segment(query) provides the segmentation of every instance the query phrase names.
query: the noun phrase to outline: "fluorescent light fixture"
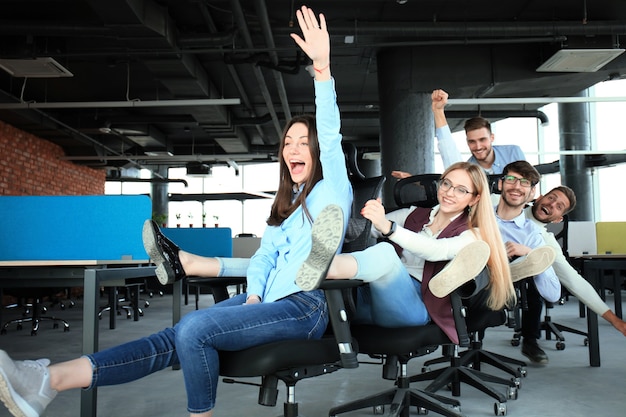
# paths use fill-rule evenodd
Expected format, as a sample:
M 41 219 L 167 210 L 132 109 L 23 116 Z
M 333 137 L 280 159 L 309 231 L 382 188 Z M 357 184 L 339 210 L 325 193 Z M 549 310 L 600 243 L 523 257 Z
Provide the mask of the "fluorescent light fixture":
M 14 77 L 35 78 L 48 78 L 69 77 L 73 77 L 73 74 L 51 57 L 41 57 L 43 58 L 27 59 L 0 59 L 0 67 Z
M 624 49 L 561 49 L 535 70 L 538 72 L 595 72 L 624 52 Z

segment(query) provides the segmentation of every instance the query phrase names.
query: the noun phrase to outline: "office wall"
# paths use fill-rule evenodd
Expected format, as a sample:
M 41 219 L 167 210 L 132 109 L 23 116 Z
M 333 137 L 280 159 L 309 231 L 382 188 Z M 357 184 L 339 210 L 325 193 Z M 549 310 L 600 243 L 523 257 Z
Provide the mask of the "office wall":
M 91 168 L 77 165 L 62 159 L 64 153 L 61 147 L 15 128 L 10 125 L 0 121 L 0 195 L 97 195 L 104 194 L 104 189 L 106 174 L 105 170 L 95 170 Z

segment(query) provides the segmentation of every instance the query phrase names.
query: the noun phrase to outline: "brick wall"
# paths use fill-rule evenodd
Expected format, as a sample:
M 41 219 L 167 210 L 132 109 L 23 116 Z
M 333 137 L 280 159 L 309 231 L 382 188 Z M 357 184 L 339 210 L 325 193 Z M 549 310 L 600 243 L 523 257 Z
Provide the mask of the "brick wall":
M 57 145 L 20 130 L 10 125 L 0 121 L 0 195 L 97 195 L 104 194 L 106 172 L 102 170 L 95 170 L 91 168 L 77 165 L 62 159 L 64 155 L 63 149 Z

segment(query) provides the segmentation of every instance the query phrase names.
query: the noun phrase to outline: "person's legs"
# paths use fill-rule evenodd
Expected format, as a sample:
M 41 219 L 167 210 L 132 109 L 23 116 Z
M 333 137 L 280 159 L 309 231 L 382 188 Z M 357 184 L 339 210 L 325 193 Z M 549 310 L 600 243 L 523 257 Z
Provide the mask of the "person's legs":
M 203 310 L 194 311 L 184 316 L 176 328 L 176 346 L 184 376 L 188 399 L 188 411 L 192 413 L 205 413 L 214 408 L 219 372 L 218 350 L 240 350 L 265 343 L 296 338 L 305 339 L 319 338 L 324 334 L 328 321 L 327 308 L 323 292 L 318 290 L 314 291 L 296 293 L 275 302 L 243 305 L 247 294 L 241 294 L 217 304 L 213 307 Z
M 521 336 L 523 337 L 521 352 L 533 362 L 538 363 L 547 363 L 548 359 L 547 355 L 539 346 L 537 341 L 541 336 L 540 328 L 541 320 L 541 316 L 543 305 L 543 301 L 532 279 L 528 279 L 526 293 L 526 298 L 527 308 L 522 310 Z
M 174 329 L 169 328 L 153 335 L 72 360 L 52 365 L 45 359 L 34 361 L 12 361 L 4 351 L 0 351 L 0 397 L 12 414 L 17 416 L 38 417 L 55 397 L 57 392 L 74 388 L 90 388 L 99 386 L 119 384 L 135 380 L 174 364 L 178 363 L 174 343 Z
M 370 323 L 386 327 L 416 326 L 428 323 L 429 317 L 421 296 L 421 283 L 410 276 L 390 243 L 380 243 L 363 251 L 355 252 L 349 255 L 354 259 L 353 263 L 346 262 L 350 265 L 357 264 L 357 270 L 353 278 L 363 280 L 370 285 L 358 288 L 357 311 L 355 321 Z M 352 272 L 349 268 L 348 273 Z

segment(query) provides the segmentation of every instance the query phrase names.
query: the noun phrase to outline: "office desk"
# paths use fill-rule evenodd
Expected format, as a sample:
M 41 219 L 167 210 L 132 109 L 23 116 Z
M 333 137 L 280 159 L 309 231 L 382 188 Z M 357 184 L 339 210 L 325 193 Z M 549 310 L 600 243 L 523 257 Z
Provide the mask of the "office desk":
M 626 270 L 626 254 L 612 255 L 587 255 L 573 258 L 574 262 L 580 266 L 582 274 L 600 295 L 603 290 L 602 286 L 603 276 L 605 271 L 617 271 Z M 588 336 L 589 344 L 590 366 L 600 366 L 599 338 L 598 333 L 598 316 L 587 307 Z M 621 319 L 622 315 L 621 294 L 618 288 L 615 292 L 615 307 L 616 313 Z
M 31 287 L 84 286 L 84 293 L 82 350 L 84 354 L 92 353 L 98 350 L 99 308 L 99 292 L 100 286 L 123 285 L 126 279 L 150 277 L 154 275 L 155 266 L 141 266 L 129 267 L 128 265 L 148 264 L 148 261 L 128 260 L 99 261 L 95 260 L 81 260 L 79 261 L 0 261 L 0 286 L 16 288 Z M 81 396 L 80 417 L 95 417 L 97 412 L 97 388 L 92 390 L 81 390 Z

